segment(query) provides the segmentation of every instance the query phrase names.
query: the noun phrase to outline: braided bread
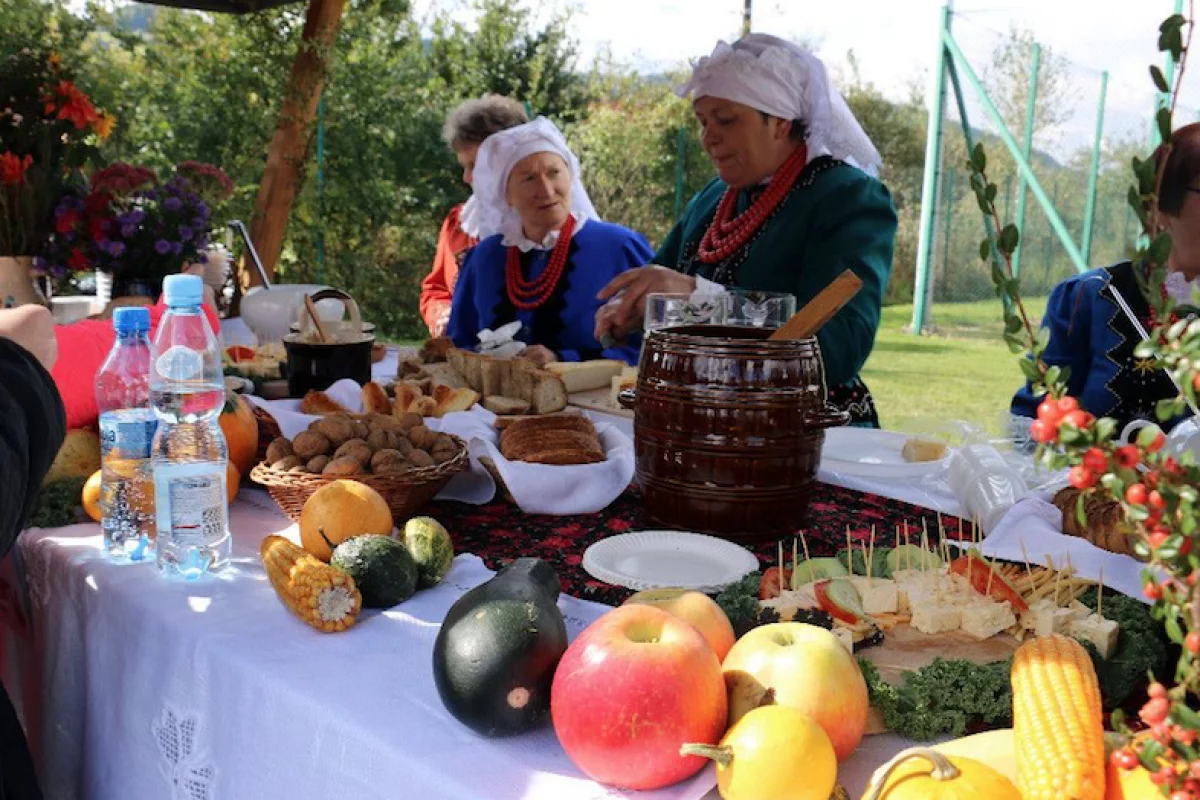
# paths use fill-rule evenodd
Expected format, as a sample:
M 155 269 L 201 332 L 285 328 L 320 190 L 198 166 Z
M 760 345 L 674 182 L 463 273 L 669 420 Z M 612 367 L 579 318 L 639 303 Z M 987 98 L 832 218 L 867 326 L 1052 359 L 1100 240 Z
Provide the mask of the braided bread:
M 1120 554 L 1134 556 L 1132 533 L 1124 523 L 1122 509 L 1120 503 L 1095 492 L 1083 495 L 1083 513 L 1086 524 L 1080 525 L 1076 508 L 1081 492 L 1073 487 L 1066 487 L 1055 494 L 1052 502 L 1062 513 L 1062 529 L 1065 534 L 1080 537 L 1105 550 Z

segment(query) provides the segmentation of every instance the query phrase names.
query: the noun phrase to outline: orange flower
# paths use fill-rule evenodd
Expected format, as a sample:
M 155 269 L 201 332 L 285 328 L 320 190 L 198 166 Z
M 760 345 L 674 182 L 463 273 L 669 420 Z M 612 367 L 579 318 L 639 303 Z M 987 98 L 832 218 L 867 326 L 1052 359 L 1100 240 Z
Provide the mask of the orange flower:
M 81 130 L 97 121 L 98 115 L 89 98 L 70 81 L 60 81 L 54 90 L 56 97 L 47 99 L 45 107 L 45 114 L 52 114 L 57 106 L 57 119 L 70 121 L 76 128 Z
M 52 68 L 57 69 L 61 64 L 62 58 L 60 54 L 56 52 L 52 52 L 48 57 L 48 62 Z
M 94 129 L 99 138 L 103 141 L 110 136 L 115 125 L 116 117 L 108 114 L 99 113 L 94 124 Z
M 25 173 L 32 164 L 32 156 L 26 155 L 22 158 L 8 151 L 7 151 L 0 155 L 0 183 L 7 185 L 21 185 L 24 181 Z

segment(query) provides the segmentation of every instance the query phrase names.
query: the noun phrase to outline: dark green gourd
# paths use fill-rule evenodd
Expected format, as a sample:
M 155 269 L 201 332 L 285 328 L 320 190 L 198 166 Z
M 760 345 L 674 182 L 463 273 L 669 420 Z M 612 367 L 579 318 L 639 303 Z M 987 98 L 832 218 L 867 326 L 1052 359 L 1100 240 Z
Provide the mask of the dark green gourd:
M 433 659 L 434 678 L 440 698 L 450 714 L 467 727 L 484 736 L 501 736 L 521 733 L 539 725 L 549 713 L 551 685 L 555 669 L 568 644 L 565 623 L 556 603 L 560 588 L 559 578 L 551 566 L 536 558 L 519 558 L 499 572 L 494 578 L 464 594 L 449 610 L 435 643 Z

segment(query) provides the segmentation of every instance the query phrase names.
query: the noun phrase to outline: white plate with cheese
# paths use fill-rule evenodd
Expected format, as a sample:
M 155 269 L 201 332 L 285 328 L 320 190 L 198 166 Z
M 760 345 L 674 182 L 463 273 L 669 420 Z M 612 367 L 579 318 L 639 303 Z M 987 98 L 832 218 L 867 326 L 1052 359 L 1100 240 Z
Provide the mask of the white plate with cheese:
M 707 592 L 717 591 L 759 568 L 758 559 L 747 549 L 729 541 L 701 534 L 672 531 L 647 530 L 612 536 L 594 543 L 584 553 L 582 565 L 587 572 L 599 580 L 636 590 L 664 587 L 675 587 Z
M 870 477 L 889 478 L 917 477 L 943 469 L 953 450 L 938 439 L 870 428 L 842 427 L 826 430 L 820 468 L 834 472 Z

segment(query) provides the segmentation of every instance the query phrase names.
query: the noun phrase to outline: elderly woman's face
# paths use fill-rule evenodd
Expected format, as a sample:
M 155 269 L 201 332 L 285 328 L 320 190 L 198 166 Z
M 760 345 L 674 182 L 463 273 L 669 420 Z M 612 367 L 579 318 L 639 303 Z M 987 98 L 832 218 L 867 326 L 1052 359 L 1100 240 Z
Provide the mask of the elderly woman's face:
M 564 159 L 555 153 L 543 152 L 533 154 L 517 162 L 508 179 L 506 189 L 506 200 L 519 214 L 527 236 L 538 241 L 551 231 L 561 227 L 569 215 L 571 178 L 568 167 Z
M 456 157 L 463 171 L 462 176 L 463 181 L 468 185 L 473 186 L 473 174 L 480 145 L 475 143 L 469 143 L 458 147 L 455 151 Z
M 795 144 L 789 140 L 790 121 L 771 117 L 764 118 L 760 112 L 746 105 L 715 97 L 700 97 L 693 104 L 694 113 L 701 127 L 701 143 L 712 161 L 721 179 L 734 188 L 743 188 L 755 185 L 771 176 L 795 148 Z

